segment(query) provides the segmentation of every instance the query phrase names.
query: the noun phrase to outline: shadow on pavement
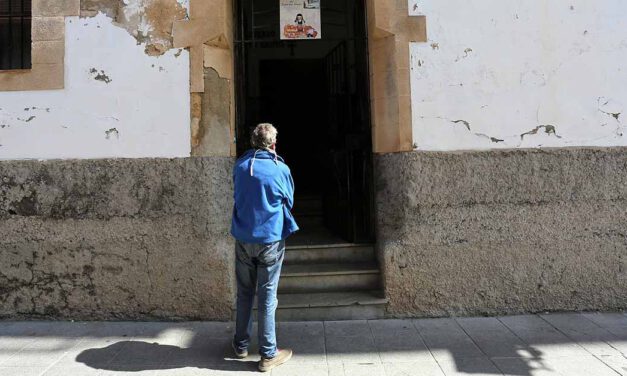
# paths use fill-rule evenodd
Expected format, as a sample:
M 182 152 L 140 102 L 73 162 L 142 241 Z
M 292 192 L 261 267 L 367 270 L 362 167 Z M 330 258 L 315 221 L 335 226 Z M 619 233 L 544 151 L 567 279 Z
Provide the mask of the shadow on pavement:
M 103 348 L 93 348 L 84 350 L 76 357 L 76 361 L 96 369 L 133 372 L 147 370 L 155 370 L 191 367 L 230 371 L 253 371 L 257 369 L 257 361 L 236 359 L 227 354 L 228 348 L 218 349 L 212 346 L 203 346 L 188 348 L 182 348 L 178 346 L 140 341 L 120 341 Z M 119 354 L 113 359 L 109 358 L 111 353 Z M 218 356 L 224 354 L 223 358 Z

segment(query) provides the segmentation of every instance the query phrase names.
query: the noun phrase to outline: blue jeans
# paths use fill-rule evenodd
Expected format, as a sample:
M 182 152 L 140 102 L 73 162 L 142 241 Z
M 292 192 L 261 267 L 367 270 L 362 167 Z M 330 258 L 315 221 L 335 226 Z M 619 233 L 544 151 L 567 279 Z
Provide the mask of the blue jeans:
M 275 326 L 275 311 L 278 303 L 277 296 L 278 283 L 285 250 L 285 240 L 267 244 L 253 244 L 236 241 L 237 314 L 236 319 L 236 329 L 234 337 L 234 345 L 238 351 L 247 350 L 250 340 L 253 322 L 252 316 L 253 304 L 256 288 L 258 296 L 258 323 L 259 353 L 264 358 L 274 358 L 277 352 Z

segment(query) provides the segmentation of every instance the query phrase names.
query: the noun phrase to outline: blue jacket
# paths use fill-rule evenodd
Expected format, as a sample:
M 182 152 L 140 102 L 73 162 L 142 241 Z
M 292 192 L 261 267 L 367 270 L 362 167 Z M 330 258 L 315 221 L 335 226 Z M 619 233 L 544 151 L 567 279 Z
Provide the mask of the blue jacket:
M 234 192 L 234 206 L 232 219 L 231 234 L 239 241 L 258 244 L 275 242 L 286 238 L 299 229 L 290 211 L 294 202 L 294 186 L 289 167 L 284 163 L 283 159 L 274 153 L 260 149 L 251 149 L 237 160 L 233 170 Z

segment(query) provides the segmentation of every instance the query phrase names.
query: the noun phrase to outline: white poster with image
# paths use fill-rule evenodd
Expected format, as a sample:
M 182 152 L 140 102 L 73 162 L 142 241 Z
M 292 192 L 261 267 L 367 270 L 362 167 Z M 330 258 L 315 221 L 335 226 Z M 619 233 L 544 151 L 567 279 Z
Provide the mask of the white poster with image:
M 280 35 L 282 40 L 299 39 L 321 39 L 321 27 L 320 4 L 320 0 L 280 0 Z

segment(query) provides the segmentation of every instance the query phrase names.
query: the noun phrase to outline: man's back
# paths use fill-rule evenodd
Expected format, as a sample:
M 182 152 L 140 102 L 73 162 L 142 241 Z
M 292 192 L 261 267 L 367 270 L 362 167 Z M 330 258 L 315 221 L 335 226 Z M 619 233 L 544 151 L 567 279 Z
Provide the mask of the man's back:
M 250 243 L 269 243 L 284 239 L 298 229 L 290 211 L 293 205 L 294 184 L 288 167 L 279 156 L 272 152 L 261 149 L 251 149 L 238 159 L 233 169 L 234 191 L 234 205 L 231 232 L 236 239 Z

